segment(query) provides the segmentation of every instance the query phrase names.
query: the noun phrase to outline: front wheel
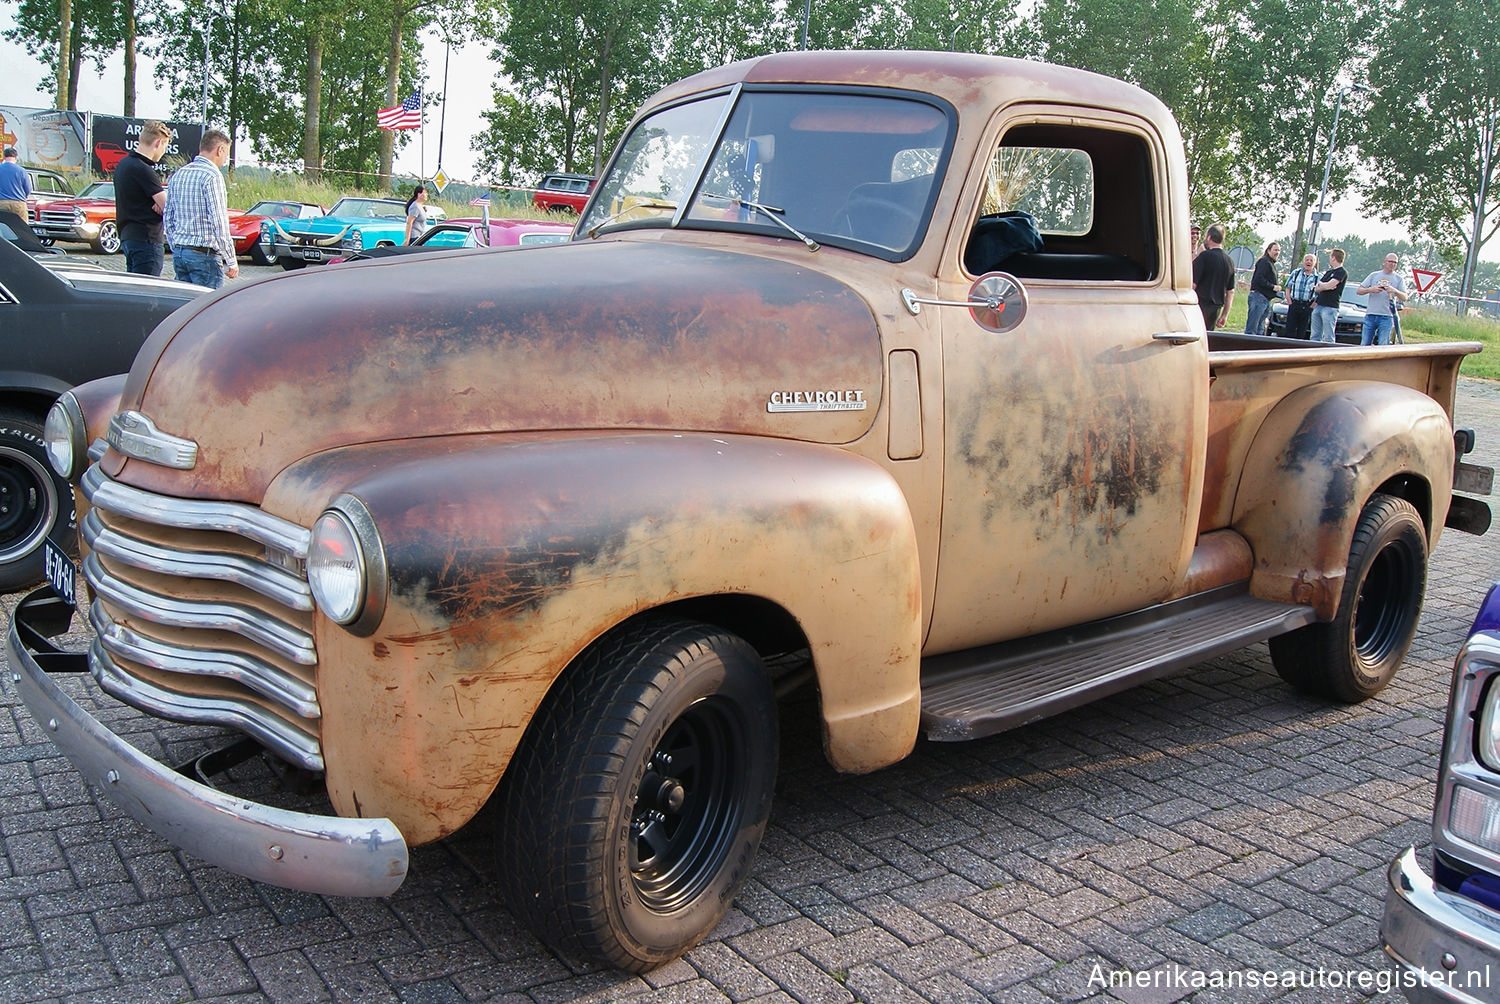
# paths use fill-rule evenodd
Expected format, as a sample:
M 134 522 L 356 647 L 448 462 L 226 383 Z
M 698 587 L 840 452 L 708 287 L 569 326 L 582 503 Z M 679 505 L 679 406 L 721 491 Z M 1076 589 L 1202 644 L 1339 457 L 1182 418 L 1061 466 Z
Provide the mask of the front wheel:
M 93 243 L 93 248 L 97 253 L 106 254 L 116 254 L 121 250 L 122 244 L 116 221 L 110 220 L 102 223 L 97 237 Z
M 749 871 L 768 818 L 776 771 L 778 732 L 774 694 L 759 655 L 741 639 L 704 624 L 663 619 L 625 630 L 592 645 L 544 699 L 497 790 L 499 875 L 512 911 L 553 947 L 640 973 L 676 958 L 707 935 L 722 917 Z
M 285 257 L 280 257 L 278 262 L 284 271 L 289 271 L 298 270 L 306 267 L 308 263 L 304 260 L 299 258 Z
M 258 241 L 251 244 L 248 251 L 248 255 L 254 265 L 261 266 L 270 266 L 275 262 L 266 252 L 263 245 Z
M 71 493 L 68 484 L 52 471 L 45 457 L 41 421 L 34 416 L 14 411 L 0 411 L 0 592 L 10 593 L 40 581 L 43 575 L 43 539 L 56 528 L 61 530 L 58 541 L 71 549 L 73 539 Z
M 1375 495 L 1366 505 L 1355 528 L 1338 613 L 1331 622 L 1314 624 L 1272 639 L 1269 644 L 1273 664 L 1280 675 L 1297 689 L 1319 696 L 1352 703 L 1371 698 L 1390 682 L 1413 640 L 1424 597 L 1428 542 L 1422 520 L 1412 504 L 1395 496 Z

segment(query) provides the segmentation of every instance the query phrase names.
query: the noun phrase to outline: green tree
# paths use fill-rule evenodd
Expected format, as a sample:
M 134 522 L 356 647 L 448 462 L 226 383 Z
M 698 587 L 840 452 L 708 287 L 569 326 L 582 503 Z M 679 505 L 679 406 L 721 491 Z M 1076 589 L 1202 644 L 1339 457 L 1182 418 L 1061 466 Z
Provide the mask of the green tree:
M 38 60 L 52 67 L 52 72 L 40 84 L 56 95 L 55 107 L 76 110 L 78 82 L 85 62 L 102 74 L 107 58 L 121 49 L 133 28 L 136 4 L 130 0 L 15 0 L 12 26 L 3 33 L 5 38 L 20 44 Z M 122 108 L 133 110 L 135 99 L 132 67 L 128 57 Z
M 1471 266 L 1500 223 L 1500 148 L 1496 148 L 1500 104 L 1500 9 L 1493 0 L 1402 0 L 1374 21 L 1371 84 L 1373 91 L 1367 112 L 1356 121 L 1359 147 L 1375 168 L 1363 199 L 1366 208 L 1383 214 Z M 1466 297 L 1473 287 L 1473 273 L 1466 269 L 1461 291 Z
M 1250 165 L 1244 208 L 1255 217 L 1279 216 L 1296 207 L 1297 232 L 1284 251 L 1294 259 L 1300 259 L 1308 214 L 1320 191 L 1330 141 L 1338 141 L 1327 188 L 1330 201 L 1345 191 L 1355 163 L 1351 121 L 1362 109 L 1361 95 L 1346 90 L 1339 107 L 1341 89 L 1361 75 L 1364 58 L 1354 18 L 1328 17 L 1328 7 L 1319 0 L 1248 0 L 1240 13 L 1237 30 L 1241 43 L 1226 54 L 1244 112 L 1242 119 L 1244 160 Z M 1336 107 L 1340 113 L 1337 137 L 1331 136 Z
M 1182 131 L 1194 217 L 1234 223 L 1250 218 L 1243 200 L 1249 166 L 1244 162 L 1239 145 L 1242 113 L 1230 54 L 1238 43 L 1234 35 L 1235 5 L 1226 0 L 1143 0 L 1040 0 L 1022 43 L 1028 53 L 1049 61 L 1102 73 L 1134 83 L 1157 96 L 1174 114 Z

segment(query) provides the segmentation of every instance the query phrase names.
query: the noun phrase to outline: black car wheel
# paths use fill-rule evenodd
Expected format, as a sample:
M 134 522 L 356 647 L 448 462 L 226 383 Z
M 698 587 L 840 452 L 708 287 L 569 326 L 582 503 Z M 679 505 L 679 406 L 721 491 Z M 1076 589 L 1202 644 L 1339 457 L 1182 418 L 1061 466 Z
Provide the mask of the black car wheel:
M 305 260 L 299 258 L 283 257 L 277 260 L 282 269 L 286 271 L 298 270 L 306 267 L 307 263 Z
M 663 619 L 620 631 L 591 646 L 555 686 L 532 720 L 497 792 L 499 874 L 512 910 L 554 947 L 631 971 L 646 971 L 677 957 L 708 934 L 723 915 L 749 870 L 767 821 L 776 774 L 778 731 L 774 694 L 760 657 L 743 640 L 704 624 Z
M 56 528 L 62 529 L 59 543 L 72 548 L 72 493 L 66 482 L 51 471 L 45 456 L 42 434 L 42 422 L 34 416 L 12 411 L 0 411 L 0 592 L 11 592 L 38 582 L 43 576 L 43 539 Z
M 1306 693 L 1352 703 L 1362 701 L 1376 694 L 1388 684 L 1411 646 L 1424 599 L 1428 541 L 1421 518 L 1411 503 L 1393 496 L 1375 495 L 1366 505 L 1355 528 L 1338 612 L 1331 622 L 1314 624 L 1270 640 L 1269 646 L 1274 667 L 1287 682 Z
M 248 256 L 254 265 L 263 266 L 269 266 L 274 264 L 274 260 L 266 253 L 263 246 L 258 240 L 250 245 Z

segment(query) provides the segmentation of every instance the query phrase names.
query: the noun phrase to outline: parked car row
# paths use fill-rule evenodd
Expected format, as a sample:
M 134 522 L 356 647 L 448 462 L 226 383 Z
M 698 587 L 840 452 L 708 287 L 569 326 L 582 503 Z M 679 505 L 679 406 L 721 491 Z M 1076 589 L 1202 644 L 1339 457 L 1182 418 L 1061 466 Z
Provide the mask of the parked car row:
M 1349 283 L 1342 295 L 1335 327 L 1335 340 L 1340 343 L 1358 345 L 1360 341 L 1368 296 L 1354 293 L 1354 283 Z M 1273 302 L 1267 324 L 1269 335 L 1286 337 L 1288 306 L 1282 299 Z

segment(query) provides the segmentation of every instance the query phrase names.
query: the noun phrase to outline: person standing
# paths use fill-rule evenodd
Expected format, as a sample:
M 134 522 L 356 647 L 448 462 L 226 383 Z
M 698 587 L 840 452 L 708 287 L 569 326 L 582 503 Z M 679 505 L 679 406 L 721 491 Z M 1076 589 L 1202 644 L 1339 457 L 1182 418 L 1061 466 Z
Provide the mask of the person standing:
M 1264 334 L 1272 302 L 1281 292 L 1275 265 L 1280 253 L 1279 243 L 1273 242 L 1267 245 L 1263 254 L 1254 267 L 1247 303 L 1248 312 L 1245 330 L 1246 334 Z
M 405 233 L 403 243 L 409 245 L 415 243 L 428 228 L 425 207 L 428 197 L 425 185 L 419 183 L 414 189 L 411 196 L 407 201 L 405 209 L 406 214 Z
M 0 160 L 0 210 L 7 210 L 13 212 L 23 220 L 29 222 L 29 213 L 27 201 L 32 191 L 30 177 L 24 168 L 18 162 L 18 151 L 13 147 L 6 146 L 3 150 L 3 160 Z
M 1311 340 L 1329 343 L 1336 342 L 1335 332 L 1342 294 L 1347 281 L 1347 273 L 1343 266 L 1345 252 L 1340 248 L 1334 248 L 1329 251 L 1330 267 L 1315 285 L 1315 303 L 1312 314 Z
M 1284 336 L 1304 340 L 1309 338 L 1310 321 L 1315 293 L 1314 287 L 1319 279 L 1316 254 L 1310 252 L 1304 255 L 1301 269 L 1293 272 L 1286 282 L 1285 294 L 1288 310 Z
M 1385 345 L 1391 343 L 1391 335 L 1398 302 L 1404 302 L 1407 298 L 1402 277 L 1397 270 L 1399 263 L 1398 257 L 1393 253 L 1385 256 L 1382 271 L 1371 273 L 1355 291 L 1360 294 L 1368 294 L 1367 309 L 1361 336 L 1361 345 Z
M 113 173 L 117 220 L 128 272 L 160 276 L 164 261 L 162 214 L 166 198 L 165 189 L 155 168 L 171 141 L 171 130 L 160 120 L 148 119 L 143 122 L 134 149 L 117 164 Z
M 203 133 L 198 156 L 173 174 L 167 190 L 164 211 L 164 224 L 167 241 L 172 249 L 176 279 L 216 288 L 222 286 L 224 279 L 238 276 L 238 267 L 229 230 L 226 191 L 220 170 L 227 162 L 230 142 L 228 135 L 216 128 Z
M 1233 261 L 1223 249 L 1224 231 L 1222 224 L 1209 225 L 1205 233 L 1205 248 L 1192 260 L 1192 277 L 1206 329 L 1211 332 L 1222 326 L 1228 314 L 1234 291 L 1235 274 Z

